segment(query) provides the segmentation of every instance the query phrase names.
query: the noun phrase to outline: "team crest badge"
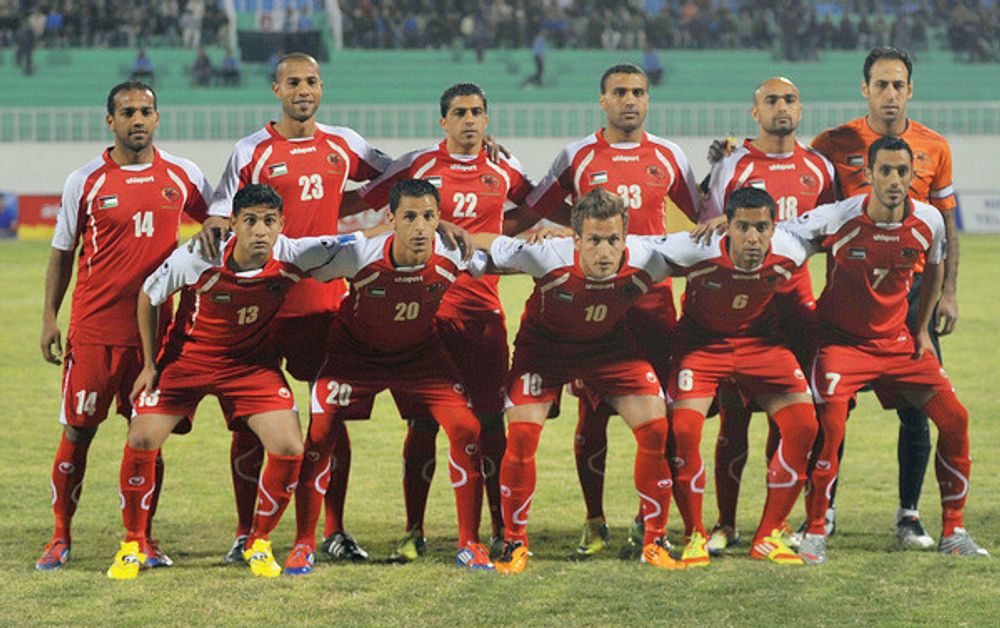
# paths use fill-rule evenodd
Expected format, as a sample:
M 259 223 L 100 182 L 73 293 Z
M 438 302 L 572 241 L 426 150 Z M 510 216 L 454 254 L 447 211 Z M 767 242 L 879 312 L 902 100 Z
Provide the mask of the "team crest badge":
M 660 181 L 665 179 L 665 173 L 663 169 L 658 166 L 654 164 L 655 165 L 650 165 L 645 169 L 648 175 L 655 180 Z
M 335 166 L 339 166 L 342 161 L 340 157 L 337 153 L 329 153 L 326 158 L 330 165 Z
M 799 177 L 799 180 L 804 189 L 808 193 L 814 194 L 818 193 L 818 181 L 812 174 L 804 174 Z
M 180 198 L 180 194 L 178 190 L 171 186 L 167 186 L 161 190 L 161 194 L 163 198 L 172 203 L 176 202 Z
M 499 185 L 499 180 L 493 175 L 488 173 L 484 173 L 479 178 L 480 182 L 488 188 L 492 190 L 496 189 Z

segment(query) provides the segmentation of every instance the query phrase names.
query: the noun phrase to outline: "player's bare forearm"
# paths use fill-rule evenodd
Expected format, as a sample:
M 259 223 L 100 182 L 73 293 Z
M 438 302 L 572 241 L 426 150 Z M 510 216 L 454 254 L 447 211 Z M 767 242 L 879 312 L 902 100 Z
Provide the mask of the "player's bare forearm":
M 499 237 L 499 234 L 487 233 L 474 233 L 470 235 L 471 243 L 474 249 L 486 251 L 489 251 L 493 243 Z
M 514 209 L 505 213 L 503 224 L 503 235 L 515 236 L 535 226 L 542 219 L 526 206 L 522 205 Z
M 552 212 L 551 215 L 546 216 L 547 219 L 558 224 L 570 227 L 571 223 L 572 210 L 573 208 L 571 204 L 564 202 L 561 206 Z
M 74 254 L 74 250 L 66 251 L 53 248 L 50 257 L 46 273 L 41 342 L 42 357 L 47 361 L 54 364 L 60 364 L 62 351 L 61 334 L 58 327 L 58 313 L 72 277 L 72 267 Z
M 944 273 L 941 296 L 937 308 L 940 335 L 947 335 L 953 331 L 957 323 L 959 316 L 957 297 L 957 281 L 959 262 L 959 244 L 957 222 L 953 210 L 943 213 L 944 218 L 947 246 L 947 256 L 944 263 Z
M 929 336 L 927 330 L 931 322 L 935 308 L 941 295 L 941 289 L 944 269 L 941 264 L 935 264 L 927 263 L 925 267 L 918 300 L 918 314 L 915 327 L 917 331 L 915 335 L 917 340 L 922 340 L 924 336 Z M 922 343 L 918 341 L 917 346 L 918 352 L 922 352 L 927 346 L 921 347 Z
M 159 308 L 152 305 L 150 298 L 145 291 L 140 290 L 137 305 L 137 320 L 143 355 L 144 368 L 155 366 L 156 352 L 158 347 L 159 313 Z

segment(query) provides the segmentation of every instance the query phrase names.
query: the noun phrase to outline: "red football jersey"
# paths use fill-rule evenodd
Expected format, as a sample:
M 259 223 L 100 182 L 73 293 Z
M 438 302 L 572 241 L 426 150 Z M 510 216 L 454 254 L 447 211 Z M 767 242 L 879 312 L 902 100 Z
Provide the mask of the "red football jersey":
M 526 342 L 533 336 L 559 343 L 567 351 L 580 350 L 593 353 L 593 343 L 617 344 L 631 341 L 625 327 L 626 314 L 637 299 L 648 292 L 669 274 L 669 266 L 654 249 L 651 238 L 628 236 L 623 264 L 617 273 L 605 279 L 594 279 L 585 275 L 579 265 L 579 258 L 572 238 L 557 238 L 530 245 L 521 240 L 505 237 L 496 238 L 489 254 L 497 267 L 527 273 L 535 279 L 535 287 L 526 304 L 519 333 L 515 344 Z
M 228 217 L 231 212 L 232 200 L 238 190 L 250 183 L 266 184 L 276 189 L 284 203 L 285 235 L 294 238 L 336 233 L 340 207 L 347 181 L 365 181 L 378 177 L 392 162 L 387 156 L 374 148 L 354 131 L 343 127 L 319 125 L 313 137 L 288 139 L 278 134 L 271 122 L 259 131 L 239 141 L 228 163 L 210 208 L 209 214 Z M 292 317 L 335 311 L 344 287 L 339 282 L 325 286 L 307 278 L 292 289 L 279 316 Z
M 204 363 L 221 360 L 277 365 L 277 356 L 269 342 L 270 325 L 291 287 L 304 279 L 306 272 L 327 262 L 335 255 L 342 243 L 352 241 L 355 236 L 348 234 L 339 238 L 333 237 L 291 239 L 279 235 L 270 260 L 260 269 L 237 272 L 227 267 L 237 241 L 234 235 L 227 240 L 218 259 L 206 262 L 199 250 L 191 251 L 186 245 L 176 249 L 157 271 L 146 279 L 143 289 L 154 306 L 165 302 L 175 292 L 183 290 L 176 316 L 163 343 L 159 359 L 168 362 L 181 356 L 196 357 Z
M 726 202 L 733 191 L 745 187 L 754 187 L 768 192 L 777 202 L 777 221 L 793 219 L 819 205 L 835 201 L 835 171 L 832 163 L 815 150 L 798 143 L 791 153 L 773 154 L 764 153 L 752 145 L 752 140 L 748 138 L 727 157 L 719 161 L 712 169 L 703 220 L 723 215 Z
M 453 223 L 472 233 L 502 233 L 504 212 L 523 204 L 533 185 L 516 159 L 501 156 L 498 164 L 490 160 L 485 149 L 472 156 L 449 154 L 446 140 L 437 145 L 408 153 L 394 161 L 383 175 L 363 188 L 362 195 L 369 207 L 379 209 L 388 205 L 390 189 L 399 181 L 412 178 L 425 179 L 437 187 L 441 197 L 440 211 L 442 219 Z M 444 295 L 444 306 L 467 311 L 499 311 L 501 307 L 497 289 L 498 277 L 492 275 L 476 279 L 468 275 L 461 275 L 451 290 Z
M 341 249 L 329 263 L 313 272 L 313 276 L 322 281 L 343 276 L 350 281 L 350 293 L 342 304 L 334 324 L 334 333 L 346 334 L 348 344 L 362 354 L 376 361 L 383 360 L 388 364 L 397 364 L 411 360 L 422 353 L 434 339 L 434 319 L 445 292 L 455 283 L 459 275 L 467 270 L 480 276 L 485 269 L 485 256 L 480 253 L 467 264 L 457 250 L 448 249 L 437 235 L 433 252 L 426 264 L 410 267 L 395 266 L 390 255 L 395 234 L 390 232 L 371 239 L 359 237 Z
M 658 249 L 666 258 L 687 280 L 684 298 L 684 312 L 680 324 L 687 329 L 708 336 L 743 337 L 769 336 L 777 332 L 774 310 L 770 305 L 774 294 L 784 284 L 791 280 L 796 269 L 804 263 L 810 252 L 806 244 L 788 233 L 775 231 L 769 250 L 761 264 L 753 270 L 743 270 L 735 266 L 728 252 L 728 236 L 716 234 L 708 244 L 698 244 L 686 233 L 673 234 L 663 239 Z
M 667 202 L 673 202 L 692 222 L 698 222 L 701 204 L 697 183 L 688 160 L 677 144 L 644 132 L 642 141 L 637 143 L 608 144 L 603 129 L 565 147 L 556 159 L 547 175 L 527 198 L 528 205 L 541 216 L 547 216 L 560 207 L 569 196 L 573 202 L 596 187 L 601 187 L 622 197 L 629 209 L 628 233 L 639 235 L 663 235 L 666 231 Z
M 820 321 L 856 338 L 894 338 L 906 327 L 907 300 L 915 265 L 922 254 L 926 254 L 928 263 L 940 263 L 945 255 L 944 223 L 940 212 L 932 206 L 912 200 L 902 223 L 876 223 L 866 213 L 868 195 L 858 195 L 836 203 L 822 206 L 794 221 L 782 223 L 781 227 L 827 251 L 828 270 L 826 286 L 816 305 Z
M 204 221 L 212 191 L 201 171 L 192 162 L 154 148 L 153 163 L 122 166 L 112 161 L 109 148 L 85 166 L 73 172 L 66 180 L 52 244 L 55 249 L 71 252 L 81 243 L 68 335 L 74 343 L 132 346 L 140 346 L 136 319 L 136 300 L 143 281 L 176 248 L 182 211 L 198 221 Z

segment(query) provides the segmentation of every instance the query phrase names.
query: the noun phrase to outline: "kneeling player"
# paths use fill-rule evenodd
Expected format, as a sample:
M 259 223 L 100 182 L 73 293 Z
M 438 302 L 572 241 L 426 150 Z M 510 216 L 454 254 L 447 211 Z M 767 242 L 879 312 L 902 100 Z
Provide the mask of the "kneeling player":
M 343 276 L 350 280 L 350 293 L 341 306 L 330 335 L 327 360 L 312 387 L 312 412 L 296 499 L 297 541 L 285 564 L 285 572 L 293 576 L 312 572 L 317 519 L 329 479 L 330 452 L 339 422 L 371 407 L 373 396 L 387 388 L 429 408 L 434 419 L 443 427 L 450 441 L 449 464 L 457 504 L 459 535 L 458 565 L 474 569 L 493 570 L 486 547 L 480 544 L 478 534 L 482 503 L 478 423 L 443 344 L 435 333 L 435 316 L 443 296 L 466 267 L 457 251 L 446 249 L 435 233 L 440 220 L 438 190 L 428 181 L 412 179 L 398 182 L 389 193 L 392 232 L 343 247 L 331 262 L 313 273 L 321 281 Z
M 138 301 L 138 318 L 145 366 L 136 381 L 131 398 L 136 404 L 121 464 L 120 487 L 126 538 L 106 575 L 116 579 L 134 579 L 147 554 L 146 521 L 155 484 L 155 455 L 181 418 L 192 415 L 201 398 L 211 393 L 217 396 L 229 422 L 242 421 L 260 438 L 269 456 L 258 490 L 258 504 L 244 555 L 254 575 L 274 577 L 282 572 L 273 557 L 268 535 L 277 524 L 295 486 L 302 457 L 301 433 L 292 395 L 280 370 L 277 355 L 268 343 L 269 327 L 289 288 L 310 270 L 330 260 L 340 243 L 332 237 L 291 240 L 279 235 L 283 223 L 281 198 L 267 185 L 248 185 L 234 197 L 231 222 L 235 235 L 222 245 L 219 259 L 205 262 L 198 251 L 180 247 L 146 280 Z M 176 291 L 183 291 L 178 311 L 157 358 L 158 306 Z
M 818 428 L 807 382 L 792 352 L 782 345 L 772 301 L 775 292 L 792 279 L 807 257 L 806 247 L 795 237 L 774 230 L 776 205 L 769 193 L 751 187 L 733 191 L 726 203 L 727 233 L 714 236 L 706 246 L 695 243 L 685 234 L 669 235 L 663 248 L 668 261 L 687 277 L 683 317 L 679 325 L 668 388 L 671 430 L 670 458 L 675 482 L 674 490 L 689 540 L 681 557 L 688 566 L 706 565 L 709 561 L 702 518 L 705 467 L 699 451 L 704 419 L 720 384 L 729 381 L 766 411 L 780 432 L 780 441 L 768 467 L 766 504 L 749 556 L 785 564 L 802 564 L 802 560 L 783 543 L 779 531 L 805 482 L 808 459 Z
M 914 175 L 912 150 L 903 139 L 885 135 L 869 147 L 866 172 L 872 192 L 822 207 L 787 225 L 788 230 L 828 251 L 829 280 L 816 306 L 824 334 L 818 339 L 819 349 L 813 365 L 813 388 L 819 412 L 821 445 L 811 473 L 812 488 L 807 499 L 808 526 L 798 554 L 811 564 L 826 562 L 827 536 L 824 531 L 824 519 L 839 466 L 838 451 L 844 439 L 849 400 L 858 390 L 871 383 L 886 409 L 908 405 L 923 410 L 939 429 L 935 469 L 941 496 L 943 526 L 939 548 L 942 553 L 971 556 L 989 556 L 963 528 L 963 509 L 967 498 L 971 462 L 968 438 L 969 414 L 955 396 L 953 387 L 935 355 L 927 329 L 940 294 L 945 243 L 943 218 L 937 209 L 908 197 Z M 921 287 L 916 339 L 906 327 L 907 295 L 919 256 L 926 255 L 925 273 Z
M 526 524 L 535 489 L 535 453 L 550 406 L 558 397 L 564 384 L 579 379 L 620 414 L 633 432 L 638 444 L 634 471 L 636 491 L 640 494 L 645 533 L 642 561 L 659 568 L 674 569 L 685 566 L 668 555 L 665 532 L 671 489 L 670 470 L 663 455 L 668 432 L 661 386 L 652 366 L 644 360 L 624 322 L 631 305 L 669 274 L 669 267 L 647 239 L 626 235 L 628 215 L 623 199 L 597 187 L 581 199 L 572 212 L 573 238 L 554 239 L 531 245 L 505 237 L 496 237 L 490 248 L 492 261 L 498 268 L 529 273 L 535 278 L 535 289 L 527 303 L 508 380 L 508 446 L 502 462 L 500 474 L 505 533 L 504 551 L 495 568 L 503 573 L 521 573 L 529 558 Z M 477 244 L 489 237 L 476 235 Z

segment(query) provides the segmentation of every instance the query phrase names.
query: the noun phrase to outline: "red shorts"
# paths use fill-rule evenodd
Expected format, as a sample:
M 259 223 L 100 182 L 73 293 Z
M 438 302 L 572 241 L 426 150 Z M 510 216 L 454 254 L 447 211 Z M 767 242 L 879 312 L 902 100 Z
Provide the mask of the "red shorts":
M 299 317 L 279 318 L 274 320 L 272 328 L 272 342 L 279 355 L 285 359 L 285 368 L 294 379 L 301 381 L 312 381 L 323 365 L 327 338 L 335 312 L 330 312 Z
M 60 417 L 61 424 L 79 428 L 94 428 L 106 419 L 113 398 L 117 400 L 117 413 L 127 418 L 131 416 L 132 410 L 129 397 L 136 378 L 142 369 L 143 358 L 140 347 L 81 344 L 77 345 L 67 340 L 63 374 L 63 394 Z
M 671 363 L 671 375 L 668 386 L 668 399 L 671 403 L 685 399 L 714 397 L 720 384 L 730 382 L 736 385 L 747 398 L 752 399 L 761 395 L 809 393 L 809 387 L 804 374 L 792 353 L 776 339 L 766 338 L 734 338 L 696 339 L 691 337 L 678 339 L 677 350 Z
M 592 357 L 585 359 L 566 359 L 560 356 L 560 346 L 553 344 L 547 347 L 537 342 L 525 347 L 520 347 L 515 351 L 513 363 L 507 382 L 507 406 L 513 406 L 558 401 L 563 385 L 572 382 L 575 388 L 585 388 L 589 394 L 601 399 L 633 395 L 663 396 L 658 377 L 649 362 L 638 357 L 634 351 L 618 352 L 619 356 L 594 352 Z
M 853 345 L 825 343 L 820 348 L 813 363 L 812 378 L 815 403 L 847 402 L 858 390 L 871 383 L 884 409 L 897 408 L 907 405 L 900 395 L 900 391 L 916 389 L 927 389 L 935 391 L 951 391 L 953 387 L 938 359 L 930 353 L 925 353 L 920 359 L 913 359 L 914 344 L 909 332 L 904 330 L 897 338 L 889 339 L 865 340 Z
M 439 317 L 436 322 L 438 336 L 447 350 L 458 372 L 474 411 L 481 414 L 501 414 L 504 406 L 504 381 L 508 372 L 509 354 L 505 316 L 502 312 L 477 311 L 473 312 L 463 312 L 460 316 Z M 394 392 L 394 398 L 403 418 L 410 419 L 430 418 L 430 413 L 425 406 L 401 392 Z
M 135 408 L 136 415 L 153 414 L 191 416 L 201 399 L 207 395 L 215 395 L 218 399 L 229 428 L 233 430 L 243 429 L 243 419 L 252 415 L 281 410 L 296 410 L 293 396 L 283 375 L 277 367 L 238 363 L 226 364 L 217 362 L 206 363 L 197 359 L 182 357 L 163 366 L 158 389 L 151 394 L 142 394 Z
M 375 395 L 388 388 L 394 397 L 422 407 L 439 406 L 469 406 L 469 402 L 447 352 L 441 343 L 435 343 L 417 359 L 396 364 L 375 363 L 345 347 L 334 345 L 331 349 L 329 362 L 323 367 L 311 388 L 311 410 L 313 414 L 336 414 L 345 420 L 370 419 Z

